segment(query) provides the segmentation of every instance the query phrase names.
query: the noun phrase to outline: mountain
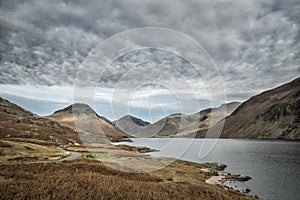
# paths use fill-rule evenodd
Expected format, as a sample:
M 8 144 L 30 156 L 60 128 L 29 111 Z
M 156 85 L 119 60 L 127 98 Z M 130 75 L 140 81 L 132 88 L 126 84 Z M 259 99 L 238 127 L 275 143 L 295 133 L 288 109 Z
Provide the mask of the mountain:
M 114 142 L 124 140 L 122 139 L 130 136 L 125 133 L 104 117 L 100 116 L 89 106 L 85 104 L 79 103 L 75 103 L 63 109 L 57 111 L 48 117 L 55 120 L 64 125 L 71 127 L 75 127 L 79 130 L 86 133 L 93 133 L 91 134 L 80 135 L 85 136 L 89 135 L 90 137 L 84 139 L 89 140 L 85 142 L 94 142 L 100 138 L 107 138 Z
M 53 143 L 61 144 L 76 143 L 80 143 L 78 136 L 76 131 L 70 128 L 61 125 L 55 121 L 47 118 L 38 116 L 30 112 L 7 100 L 0 97 L 0 119 L 1 117 L 0 126 L 0 138 L 4 138 L 12 140 L 36 140 Z
M 126 115 L 124 116 L 116 121 L 115 120 L 115 125 L 123 131 L 129 134 L 135 135 L 137 134 L 147 127 L 150 123 L 141 119 L 134 117 L 130 115 Z
M 210 108 L 191 115 L 182 114 L 178 113 L 176 114 L 172 114 L 158 121 L 153 124 L 146 123 L 139 119 L 135 118 L 131 116 L 126 116 L 116 121 L 116 125 L 129 134 L 139 137 L 194 137 L 196 133 L 202 130 L 206 130 L 215 124 L 219 121 L 233 112 L 240 104 L 239 102 L 231 102 L 233 103 L 223 104 L 217 108 Z
M 251 98 L 239 106 L 227 119 L 226 117 L 221 137 L 225 138 L 230 138 L 273 139 L 300 139 L 300 78 L 293 80 L 293 81 L 255 96 Z M 216 137 L 214 130 L 220 126 L 220 122 L 212 128 L 212 137 Z M 205 133 L 199 133 L 197 137 L 203 137 Z
M 130 115 L 126 115 L 124 116 L 118 120 L 114 122 L 116 123 L 114 124 L 128 123 L 126 122 L 131 121 L 135 123 L 136 125 L 141 126 L 146 126 L 150 124 L 149 122 L 143 120 Z

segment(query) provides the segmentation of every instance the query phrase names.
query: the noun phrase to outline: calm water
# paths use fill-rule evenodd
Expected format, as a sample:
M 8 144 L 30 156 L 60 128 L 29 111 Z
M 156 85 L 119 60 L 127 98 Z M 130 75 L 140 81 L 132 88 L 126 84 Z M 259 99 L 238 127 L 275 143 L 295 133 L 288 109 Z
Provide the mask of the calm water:
M 250 194 L 255 194 L 265 199 L 274 200 L 300 200 L 300 142 L 276 141 L 245 140 L 233 139 L 186 139 L 178 138 L 174 139 L 148 138 L 135 138 L 133 145 L 146 146 L 162 151 L 158 152 L 150 153 L 152 156 L 175 157 L 180 159 L 202 163 L 203 162 L 222 162 L 229 166 L 226 169 L 227 172 L 236 173 L 251 176 L 252 180 L 245 182 L 238 182 L 230 183 L 230 185 L 240 189 L 250 188 Z

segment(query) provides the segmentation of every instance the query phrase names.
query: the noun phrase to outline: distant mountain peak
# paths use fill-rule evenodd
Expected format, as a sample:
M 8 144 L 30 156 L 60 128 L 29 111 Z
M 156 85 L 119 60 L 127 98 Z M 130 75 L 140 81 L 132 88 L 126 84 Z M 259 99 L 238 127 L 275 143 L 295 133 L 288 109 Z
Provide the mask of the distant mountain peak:
M 217 111 L 222 106 L 226 106 L 226 116 L 232 112 L 240 103 L 238 102 L 233 102 L 231 103 L 224 104 L 217 108 L 210 108 L 191 115 L 181 113 L 177 113 L 171 114 L 152 124 L 151 124 L 140 119 L 132 116 L 131 115 L 127 115 L 121 118 L 115 122 L 116 126 L 122 130 L 130 134 L 140 137 L 179 137 L 177 136 L 185 137 L 185 136 L 189 137 L 199 130 L 197 129 L 203 129 L 209 126 L 210 122 L 210 116 L 212 111 Z M 222 118 L 222 112 L 220 115 Z
M 55 114 L 63 112 L 78 114 L 95 114 L 97 115 L 95 111 L 88 105 L 83 103 L 75 103 L 71 105 L 70 105 L 65 108 L 55 111 L 54 114 Z
M 125 120 L 128 121 L 132 120 L 136 125 L 141 126 L 146 126 L 150 124 L 150 123 L 139 118 L 135 117 L 131 115 L 126 115 L 124 116 L 118 120 L 117 119 L 116 123 L 120 123 L 120 122 Z
M 82 103 L 75 103 L 70 105 L 65 108 L 58 110 L 48 117 L 56 120 L 60 123 L 68 126 L 75 127 L 78 129 L 83 130 L 90 133 L 104 134 L 112 141 L 122 141 L 122 137 L 128 137 L 128 135 L 115 126 L 112 122 L 105 118 L 97 114 L 89 105 Z

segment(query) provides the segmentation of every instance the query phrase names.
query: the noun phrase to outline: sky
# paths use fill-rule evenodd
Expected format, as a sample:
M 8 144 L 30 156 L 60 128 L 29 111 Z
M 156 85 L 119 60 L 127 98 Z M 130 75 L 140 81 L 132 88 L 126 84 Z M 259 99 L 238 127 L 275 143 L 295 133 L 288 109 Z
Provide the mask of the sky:
M 80 101 L 90 104 L 100 114 L 111 120 L 115 120 L 129 113 L 148 121 L 153 122 L 168 114 L 180 112 L 190 114 L 208 107 L 214 107 L 226 102 L 235 101 L 244 101 L 252 96 L 290 81 L 300 76 L 300 27 L 300 0 L 270 0 L 266 1 L 256 0 L 128 0 L 51 0 L 13 0 L 7 1 L 1 0 L 0 5 L 0 96 L 6 98 L 39 115 L 47 115 L 72 103 Z M 108 65 L 103 64 L 109 61 L 107 55 L 113 51 L 120 52 L 124 47 L 133 49 L 123 54 L 116 54 Z M 153 31 L 143 27 L 158 27 Z M 193 46 L 196 42 L 201 48 Z M 148 44 L 147 48 L 141 44 Z

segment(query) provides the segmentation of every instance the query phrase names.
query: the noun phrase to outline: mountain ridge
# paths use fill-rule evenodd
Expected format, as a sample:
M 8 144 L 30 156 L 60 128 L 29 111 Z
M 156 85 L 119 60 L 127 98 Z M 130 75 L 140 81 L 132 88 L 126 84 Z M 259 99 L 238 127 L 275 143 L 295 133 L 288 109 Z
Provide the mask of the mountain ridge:
M 263 92 L 250 98 L 239 106 L 231 115 L 225 118 L 224 125 L 221 136 L 223 138 L 238 138 L 261 139 L 300 139 L 300 78 L 297 79 L 269 90 Z M 218 137 L 215 129 L 220 128 L 220 124 L 217 124 L 212 128 L 210 137 Z M 197 134 L 197 137 L 206 137 L 205 133 L 202 132 Z
M 231 102 L 222 104 L 217 108 L 208 108 L 200 111 L 196 113 L 190 115 L 179 113 L 174 113 L 167 116 L 159 120 L 152 124 L 148 123 L 145 127 L 143 126 L 138 126 L 138 124 L 130 123 L 134 121 L 119 122 L 123 119 L 122 118 L 118 119 L 116 124 L 119 128 L 129 134 L 134 135 L 138 137 L 194 137 L 198 130 L 206 129 L 213 124 L 222 119 L 233 111 L 237 106 L 241 104 L 240 102 Z M 214 116 L 210 117 L 213 112 Z M 226 107 L 228 109 L 226 112 Z M 211 122 L 211 117 L 213 119 Z
M 119 141 L 123 138 L 134 136 L 143 137 L 206 137 L 237 138 L 260 139 L 300 139 L 300 77 L 292 81 L 254 96 L 242 103 L 236 102 L 232 102 L 220 105 L 218 108 L 208 108 L 200 111 L 194 114 L 189 115 L 178 113 L 171 114 L 152 124 L 136 117 L 130 115 L 126 115 L 119 119 L 113 122 L 99 115 L 88 105 L 81 103 L 76 103 L 56 111 L 52 114 L 45 117 L 41 117 L 7 100 L 0 97 L 0 110 L 1 120 L 0 127 L 1 133 L 0 137 L 30 137 L 31 133 L 36 138 L 41 138 L 58 141 L 66 141 L 66 138 L 56 133 L 65 132 L 70 135 L 71 141 L 78 142 L 78 137 L 75 136 L 76 131 L 73 130 L 75 127 L 93 133 L 105 134 L 108 138 Z M 223 127 L 221 135 L 218 135 L 216 130 Z M 42 135 L 40 129 L 46 132 L 45 136 Z M 206 135 L 208 129 L 212 134 Z M 56 132 L 53 135 L 50 130 Z M 8 134 L 9 130 L 13 134 Z

